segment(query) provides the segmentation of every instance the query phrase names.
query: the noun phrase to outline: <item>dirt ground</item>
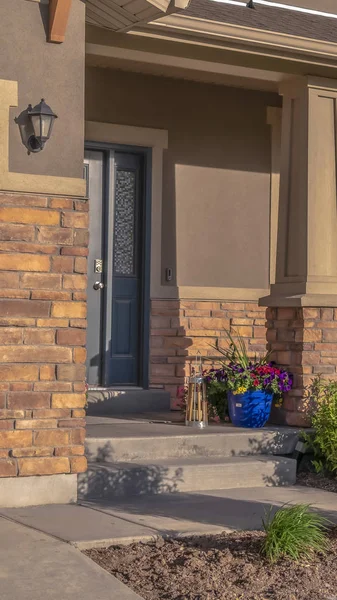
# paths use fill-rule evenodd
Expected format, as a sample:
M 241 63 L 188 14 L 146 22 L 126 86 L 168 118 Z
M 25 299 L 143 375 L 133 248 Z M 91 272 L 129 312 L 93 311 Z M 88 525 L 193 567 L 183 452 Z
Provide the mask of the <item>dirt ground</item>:
M 330 476 L 329 477 L 319 474 L 307 472 L 303 472 L 298 475 L 297 483 L 304 486 L 315 487 L 326 491 L 333 492 L 337 493 L 337 477 Z
M 273 566 L 260 555 L 263 532 L 247 532 L 198 537 L 176 540 L 160 540 L 145 544 L 135 544 L 125 547 L 111 547 L 107 549 L 95 549 L 84 552 L 93 560 L 135 591 L 146 600 L 337 600 L 337 529 L 331 533 L 331 543 L 326 555 L 315 555 L 310 561 L 306 560 L 297 563 L 289 560 L 283 560 Z

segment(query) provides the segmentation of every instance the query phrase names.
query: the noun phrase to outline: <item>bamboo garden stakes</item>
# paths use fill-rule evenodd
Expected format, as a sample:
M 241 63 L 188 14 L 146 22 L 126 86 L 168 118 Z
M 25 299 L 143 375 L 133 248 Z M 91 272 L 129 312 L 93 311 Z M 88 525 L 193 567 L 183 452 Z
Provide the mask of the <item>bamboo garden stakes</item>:
M 187 396 L 186 419 L 186 425 L 188 426 L 202 429 L 208 426 L 208 411 L 206 387 L 203 375 L 201 356 L 196 356 L 195 364 L 192 368 L 192 374 L 189 379 Z

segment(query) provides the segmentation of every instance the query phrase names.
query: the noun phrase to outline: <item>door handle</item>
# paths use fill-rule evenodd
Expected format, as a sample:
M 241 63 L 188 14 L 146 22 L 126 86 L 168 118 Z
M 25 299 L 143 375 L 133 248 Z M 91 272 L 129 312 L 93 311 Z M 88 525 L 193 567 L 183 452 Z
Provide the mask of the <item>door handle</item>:
M 93 286 L 94 290 L 102 290 L 104 287 L 104 283 L 102 282 L 96 281 Z

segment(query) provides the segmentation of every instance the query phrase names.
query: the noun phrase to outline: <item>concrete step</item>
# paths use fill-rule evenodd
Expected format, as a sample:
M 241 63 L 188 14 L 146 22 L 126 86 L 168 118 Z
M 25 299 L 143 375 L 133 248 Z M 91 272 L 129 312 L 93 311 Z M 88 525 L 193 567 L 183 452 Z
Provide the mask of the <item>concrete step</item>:
M 125 497 L 182 492 L 207 491 L 215 489 L 226 489 L 293 485 L 296 481 L 296 461 L 288 458 L 265 456 L 250 457 L 219 458 L 195 457 L 190 457 L 182 459 L 165 459 L 153 461 L 142 461 L 127 463 L 117 463 L 99 462 L 90 463 L 87 473 L 79 475 L 79 500 L 97 499 L 104 500 Z
M 132 413 L 143 413 L 154 410 L 159 411 L 170 411 L 170 394 L 162 390 L 144 390 L 136 388 L 132 389 L 128 388 L 98 388 L 89 388 L 87 398 L 88 403 L 87 410 L 87 415 L 118 415 Z
M 150 423 L 112 419 L 90 418 L 87 428 L 86 450 L 89 460 L 107 460 L 111 462 L 128 462 L 144 460 L 158 460 L 172 458 L 205 457 L 230 457 L 265 454 L 270 455 L 289 455 L 293 453 L 301 430 L 284 427 L 269 427 L 262 429 L 251 430 L 235 428 L 230 425 L 212 426 L 203 431 L 193 429 L 177 424 Z

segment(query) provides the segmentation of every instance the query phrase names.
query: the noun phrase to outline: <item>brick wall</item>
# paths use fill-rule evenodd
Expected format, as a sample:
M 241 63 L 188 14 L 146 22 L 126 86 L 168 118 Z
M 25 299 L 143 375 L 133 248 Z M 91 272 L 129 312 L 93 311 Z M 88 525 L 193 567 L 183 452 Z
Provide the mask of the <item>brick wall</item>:
M 170 392 L 172 408 L 176 408 L 179 389 L 184 385 L 190 373 L 190 367 L 198 351 L 202 356 L 204 366 L 217 365 L 217 353 L 212 347 L 218 340 L 220 345 L 226 345 L 225 329 L 239 333 L 245 340 L 250 353 L 264 353 L 266 349 L 266 342 L 272 353 L 271 359 L 291 372 L 294 378 L 293 388 L 284 398 L 282 408 L 273 409 L 272 422 L 293 426 L 304 427 L 311 424 L 307 413 L 308 405 L 305 399 L 305 389 L 316 375 L 320 374 L 330 379 L 337 379 L 337 308 L 263 308 L 254 303 L 169 300 L 153 300 L 151 310 L 151 328 L 150 377 L 151 387 L 164 389 Z
M 0 476 L 4 477 L 83 472 L 87 468 L 84 453 L 85 421 L 86 298 L 86 285 L 88 230 L 88 207 L 86 201 L 63 198 L 54 198 L 2 193 L 0 197 Z
M 278 422 L 292 425 L 305 426 L 310 424 L 307 414 L 307 404 L 303 398 L 305 387 L 309 385 L 315 375 L 321 374 L 327 378 L 337 380 L 337 309 L 329 308 L 268 308 L 267 313 L 267 337 L 270 349 L 273 350 L 273 357 L 277 363 L 286 367 L 294 374 L 294 387 L 284 399 L 283 408 L 274 415 Z
M 197 352 L 201 353 L 205 367 L 216 365 L 218 353 L 211 347 L 218 341 L 220 345 L 227 345 L 225 330 L 236 331 L 246 340 L 248 349 L 251 354 L 266 352 L 266 309 L 257 305 L 257 303 L 239 302 L 167 300 L 153 300 L 151 306 L 150 387 L 164 389 L 170 392 L 172 407 L 175 407 L 179 388 L 183 386 L 190 373 L 191 362 L 195 359 Z

